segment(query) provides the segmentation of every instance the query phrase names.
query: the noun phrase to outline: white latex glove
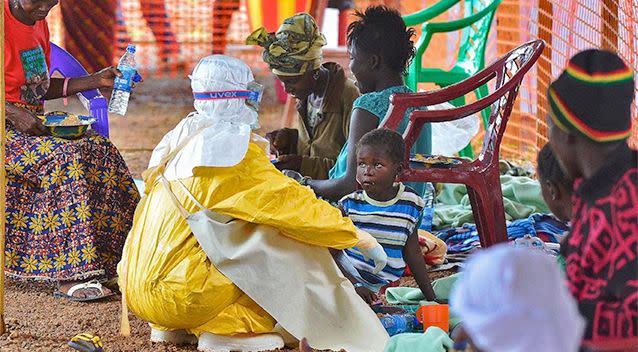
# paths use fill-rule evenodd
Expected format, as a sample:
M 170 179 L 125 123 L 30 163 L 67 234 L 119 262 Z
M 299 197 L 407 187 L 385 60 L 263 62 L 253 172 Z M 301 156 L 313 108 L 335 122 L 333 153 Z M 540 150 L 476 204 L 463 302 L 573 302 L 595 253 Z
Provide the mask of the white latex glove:
M 376 274 L 382 270 L 387 264 L 387 255 L 382 247 L 374 237 L 367 232 L 357 228 L 356 230 L 359 240 L 356 246 L 360 251 L 366 260 L 371 259 L 375 262 L 375 266 L 373 273 Z
M 365 260 L 373 259 L 375 266 L 373 270 L 373 274 L 379 273 L 387 264 L 388 260 L 387 255 L 381 245 L 377 243 L 377 245 L 369 249 L 365 249 L 359 248 Z

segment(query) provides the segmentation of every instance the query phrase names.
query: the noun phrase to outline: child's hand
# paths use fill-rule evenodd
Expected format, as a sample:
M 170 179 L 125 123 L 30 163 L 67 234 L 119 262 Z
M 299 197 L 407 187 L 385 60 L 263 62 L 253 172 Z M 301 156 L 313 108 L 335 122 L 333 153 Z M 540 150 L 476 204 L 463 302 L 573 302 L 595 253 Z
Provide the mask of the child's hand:
M 378 299 L 377 295 L 374 292 L 367 288 L 363 286 L 360 286 L 355 288 L 355 290 L 360 297 L 369 305 L 375 303 Z

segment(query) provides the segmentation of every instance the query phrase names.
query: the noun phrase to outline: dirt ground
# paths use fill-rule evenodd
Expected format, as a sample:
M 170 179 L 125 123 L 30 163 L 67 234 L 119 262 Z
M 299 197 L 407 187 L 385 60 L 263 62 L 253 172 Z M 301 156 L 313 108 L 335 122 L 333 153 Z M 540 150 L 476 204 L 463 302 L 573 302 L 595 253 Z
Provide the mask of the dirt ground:
M 66 345 L 70 338 L 77 334 L 86 332 L 100 336 L 104 344 L 104 350 L 110 352 L 162 352 L 195 351 L 195 346 L 179 346 L 149 342 L 150 329 L 147 324 L 130 313 L 131 337 L 123 337 L 119 335 L 121 305 L 120 296 L 111 297 L 101 302 L 85 303 L 76 303 L 53 297 L 54 285 L 42 283 L 27 283 L 7 280 L 5 288 L 6 302 L 5 320 L 8 332 L 0 337 L 0 351 L 40 352 L 59 351 L 74 351 Z M 431 273 L 432 279 L 451 275 L 451 271 Z M 402 286 L 417 286 L 412 278 L 403 278 Z M 282 351 L 298 351 L 295 349 L 285 349 Z
M 0 351 L 28 351 L 32 352 L 65 351 L 73 350 L 66 345 L 70 338 L 79 333 L 87 332 L 100 336 L 105 344 L 105 351 L 121 352 L 130 351 L 195 351 L 195 347 L 179 347 L 171 345 L 154 344 L 149 341 L 150 329 L 148 325 L 131 314 L 131 324 L 132 336 L 127 338 L 119 336 L 119 326 L 121 306 L 119 296 L 112 297 L 102 302 L 88 303 L 76 303 L 53 297 L 54 288 L 51 284 L 18 282 L 8 279 L 5 290 L 5 319 L 8 332 L 0 337 Z M 120 150 L 134 176 L 139 178 L 141 172 L 145 169 L 152 150 L 166 132 L 170 130 L 193 109 L 188 80 L 170 79 L 172 80 L 148 80 L 137 89 L 131 101 L 127 117 L 112 117 L 109 123 L 111 131 L 111 139 Z M 262 132 L 281 127 L 282 123 L 280 118 L 284 106 L 276 102 L 271 89 L 267 89 L 260 120 Z M 78 102 L 71 102 L 70 107 L 64 107 L 58 101 L 47 105 L 47 111 L 60 109 L 81 113 L 82 109 Z M 450 272 L 434 273 L 433 278 L 450 275 Z M 416 286 L 413 279 L 404 279 L 405 285 Z

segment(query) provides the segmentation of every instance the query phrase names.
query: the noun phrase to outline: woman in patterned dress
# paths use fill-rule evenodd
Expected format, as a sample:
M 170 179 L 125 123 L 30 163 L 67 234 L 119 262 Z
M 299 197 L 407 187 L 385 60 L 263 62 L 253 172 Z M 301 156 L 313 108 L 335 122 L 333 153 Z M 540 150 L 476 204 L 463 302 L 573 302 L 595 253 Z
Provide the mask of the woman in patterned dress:
M 7 122 L 5 167 L 7 172 L 5 273 L 15 278 L 57 281 L 59 287 L 56 295 L 75 300 L 91 300 L 108 296 L 111 292 L 100 285 L 97 280 L 113 278 L 139 197 L 124 160 L 109 140 L 92 132 L 77 140 L 68 140 L 50 136 L 37 115 L 42 114 L 44 100 L 62 97 L 65 89 L 68 96 L 88 89 L 112 87 L 114 78 L 121 74 L 115 68 L 108 68 L 88 76 L 67 80 L 49 77 L 50 57 L 49 30 L 45 19 L 51 8 L 57 4 L 57 0 L 4 0 L 5 42 L 6 118 Z

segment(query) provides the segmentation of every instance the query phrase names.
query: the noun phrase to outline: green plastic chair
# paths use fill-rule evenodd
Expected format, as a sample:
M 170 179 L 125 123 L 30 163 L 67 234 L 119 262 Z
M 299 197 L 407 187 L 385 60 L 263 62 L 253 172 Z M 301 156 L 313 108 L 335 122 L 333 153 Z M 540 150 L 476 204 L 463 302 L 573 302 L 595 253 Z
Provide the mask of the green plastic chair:
M 442 0 L 426 9 L 402 17 L 407 26 L 413 26 L 423 23 L 421 35 L 416 45 L 416 54 L 408 69 L 406 80 L 406 85 L 416 92 L 418 83 L 427 82 L 443 87 L 462 81 L 476 74 L 485 67 L 485 50 L 492 22 L 497 8 L 503 0 L 464 0 L 464 19 L 445 22 L 427 22 L 451 8 L 462 0 Z M 436 68 L 422 68 L 422 61 L 423 56 L 434 34 L 458 31 L 462 29 L 461 42 L 455 65 L 448 71 Z M 484 129 L 488 126 L 491 109 L 487 108 L 481 112 Z M 477 99 L 487 96 L 489 92 L 487 86 L 482 86 L 475 91 Z M 470 144 L 458 153 L 462 156 L 473 158 L 473 152 Z M 465 98 L 461 97 L 450 102 L 457 106 L 465 105 Z M 425 133 L 431 133 L 431 126 L 424 126 Z

